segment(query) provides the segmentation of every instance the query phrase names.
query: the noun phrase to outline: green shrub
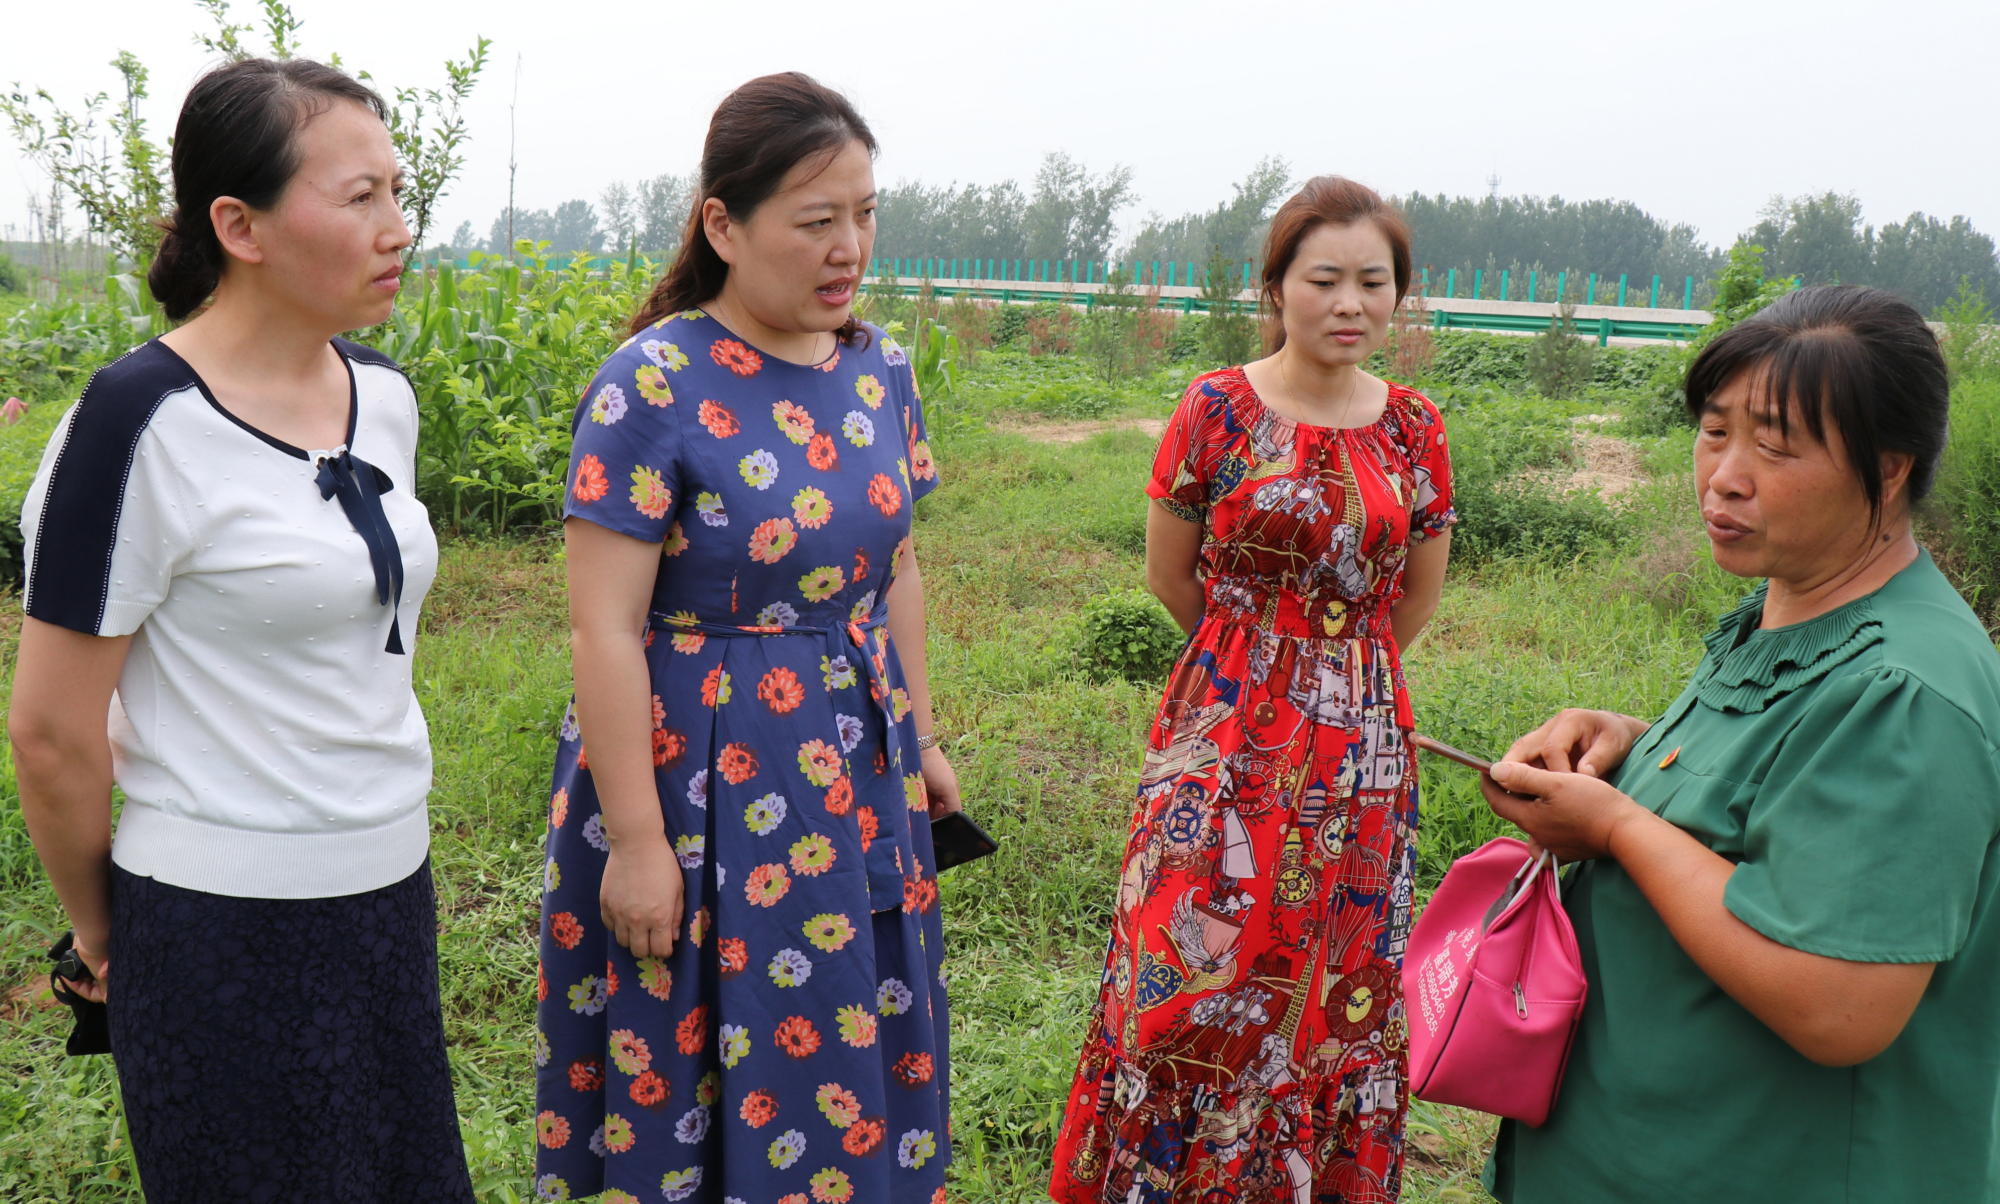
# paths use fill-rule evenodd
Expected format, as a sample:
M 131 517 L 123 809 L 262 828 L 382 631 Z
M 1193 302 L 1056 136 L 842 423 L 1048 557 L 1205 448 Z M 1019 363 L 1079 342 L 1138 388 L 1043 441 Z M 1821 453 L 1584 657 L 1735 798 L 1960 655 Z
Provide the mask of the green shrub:
M 1958 588 L 1990 626 L 2000 617 L 2000 372 L 1990 372 L 1962 382 L 1953 390 L 1950 438 L 1934 494 L 1927 505 L 1929 524 L 1940 534 L 1939 560 Z
M 1511 557 L 1530 557 L 1567 562 L 1595 546 L 1615 542 L 1622 531 L 1619 516 L 1592 491 L 1564 492 L 1549 476 L 1573 463 L 1577 452 L 1571 420 L 1578 406 L 1550 400 L 1506 396 L 1483 391 L 1470 398 L 1448 397 L 1447 424 L 1453 474 L 1454 503 L 1461 520 L 1453 535 L 1453 561 L 1471 563 Z
M 12 258 L 0 251 L 0 293 L 21 293 L 27 288 L 27 275 Z
M 1597 358 L 1597 349 L 1594 344 L 1578 335 L 1574 319 L 1575 305 L 1564 302 L 1550 321 L 1548 328 L 1532 341 L 1523 364 L 1534 387 L 1549 397 L 1566 398 L 1577 396 L 1592 382 Z
M 1119 676 L 1135 681 L 1161 680 L 1171 667 L 1186 638 L 1159 602 L 1143 589 L 1127 589 L 1095 597 L 1084 605 L 1081 620 L 1081 660 L 1092 670 L 1111 676 Z

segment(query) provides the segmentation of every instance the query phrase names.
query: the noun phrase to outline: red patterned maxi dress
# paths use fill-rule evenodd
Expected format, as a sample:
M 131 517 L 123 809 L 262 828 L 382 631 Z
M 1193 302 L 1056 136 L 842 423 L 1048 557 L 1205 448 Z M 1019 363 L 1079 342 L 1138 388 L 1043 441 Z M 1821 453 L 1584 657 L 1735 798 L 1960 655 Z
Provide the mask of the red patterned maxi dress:
M 1173 672 L 1151 734 L 1114 909 L 1107 965 L 1056 1148 L 1051 1197 L 1065 1204 L 1337 1204 L 1395 1200 L 1400 1189 L 1407 1066 L 1399 968 L 1411 919 L 1417 813 L 1410 707 L 1390 622 L 1409 545 L 1439 535 L 1454 521 L 1444 423 L 1423 395 L 1393 384 L 1383 416 L 1370 426 L 1340 430 L 1297 423 L 1266 408 L 1237 367 L 1196 379 L 1168 427 L 1147 492 L 1175 514 L 1202 525 L 1206 613 Z

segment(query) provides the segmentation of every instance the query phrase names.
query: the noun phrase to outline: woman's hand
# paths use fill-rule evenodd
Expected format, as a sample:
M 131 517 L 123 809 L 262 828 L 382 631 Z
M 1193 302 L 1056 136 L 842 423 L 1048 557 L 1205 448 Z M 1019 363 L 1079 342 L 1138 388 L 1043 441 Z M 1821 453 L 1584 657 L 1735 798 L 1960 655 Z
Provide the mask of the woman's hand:
M 921 770 L 929 805 L 929 817 L 934 820 L 962 809 L 958 779 L 942 748 L 934 745 L 922 752 Z
M 1651 726 L 1646 721 L 1614 712 L 1569 708 L 1558 713 L 1543 725 L 1514 742 L 1501 761 L 1522 764 L 1566 774 L 1573 772 L 1603 779 L 1620 766 L 1636 742 Z
M 73 949 L 92 977 L 91 981 L 79 982 L 63 978 L 68 988 L 80 997 L 99 1003 L 105 1002 L 108 982 L 108 954 L 100 951 L 108 948 L 108 932 L 88 938 L 79 929 L 73 940 Z
M 1559 772 L 1505 760 L 1480 777 L 1480 789 L 1494 811 L 1520 828 L 1562 862 L 1589 860 L 1611 855 L 1611 844 L 1618 827 L 1637 818 L 1650 818 L 1652 813 L 1621 792 L 1597 778 L 1579 773 Z
M 600 886 L 600 915 L 619 943 L 637 957 L 665 958 L 670 955 L 683 918 L 684 886 L 681 871 L 674 849 L 663 833 L 638 840 L 613 841 Z

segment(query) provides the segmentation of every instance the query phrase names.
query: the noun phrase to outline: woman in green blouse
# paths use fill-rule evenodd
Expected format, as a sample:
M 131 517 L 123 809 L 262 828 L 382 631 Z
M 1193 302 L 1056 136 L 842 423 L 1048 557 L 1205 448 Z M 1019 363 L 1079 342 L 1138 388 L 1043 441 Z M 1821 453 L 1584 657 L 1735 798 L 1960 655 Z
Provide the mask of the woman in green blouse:
M 1982 625 L 1911 536 L 1911 507 L 1927 493 L 1946 442 L 1948 378 L 1935 338 L 1912 307 L 1879 290 L 1804 288 L 1715 339 L 1690 368 L 1685 394 L 1699 426 L 1694 459 L 1698 503 L 1719 566 L 1765 583 L 1718 623 L 1688 687 L 1659 720 L 1567 709 L 1515 744 L 1482 786 L 1493 809 L 1577 869 L 1565 893 L 1591 987 L 1561 1095 L 1543 1128 L 1503 1123 L 1487 1184 L 1507 1204 L 1583 1201 L 2000 1201 L 2000 731 L 2000 655 Z

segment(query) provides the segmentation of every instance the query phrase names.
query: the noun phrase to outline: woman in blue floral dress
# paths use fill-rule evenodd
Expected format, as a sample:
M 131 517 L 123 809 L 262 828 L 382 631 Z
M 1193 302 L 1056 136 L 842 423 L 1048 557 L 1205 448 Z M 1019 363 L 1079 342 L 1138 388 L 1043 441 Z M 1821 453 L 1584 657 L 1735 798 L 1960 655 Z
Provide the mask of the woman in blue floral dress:
M 928 813 L 956 809 L 957 783 L 930 735 L 921 585 L 910 540 L 912 504 L 936 484 L 911 367 L 896 343 L 851 317 L 852 297 L 873 243 L 872 135 L 844 99 L 800 75 L 753 80 L 724 101 L 711 126 L 685 251 L 588 388 L 577 413 L 566 512 L 577 699 L 561 733 L 551 804 L 538 989 L 537 1191 L 542 1197 L 753 1204 L 942 1204 L 949 1151 L 945 994 Z

